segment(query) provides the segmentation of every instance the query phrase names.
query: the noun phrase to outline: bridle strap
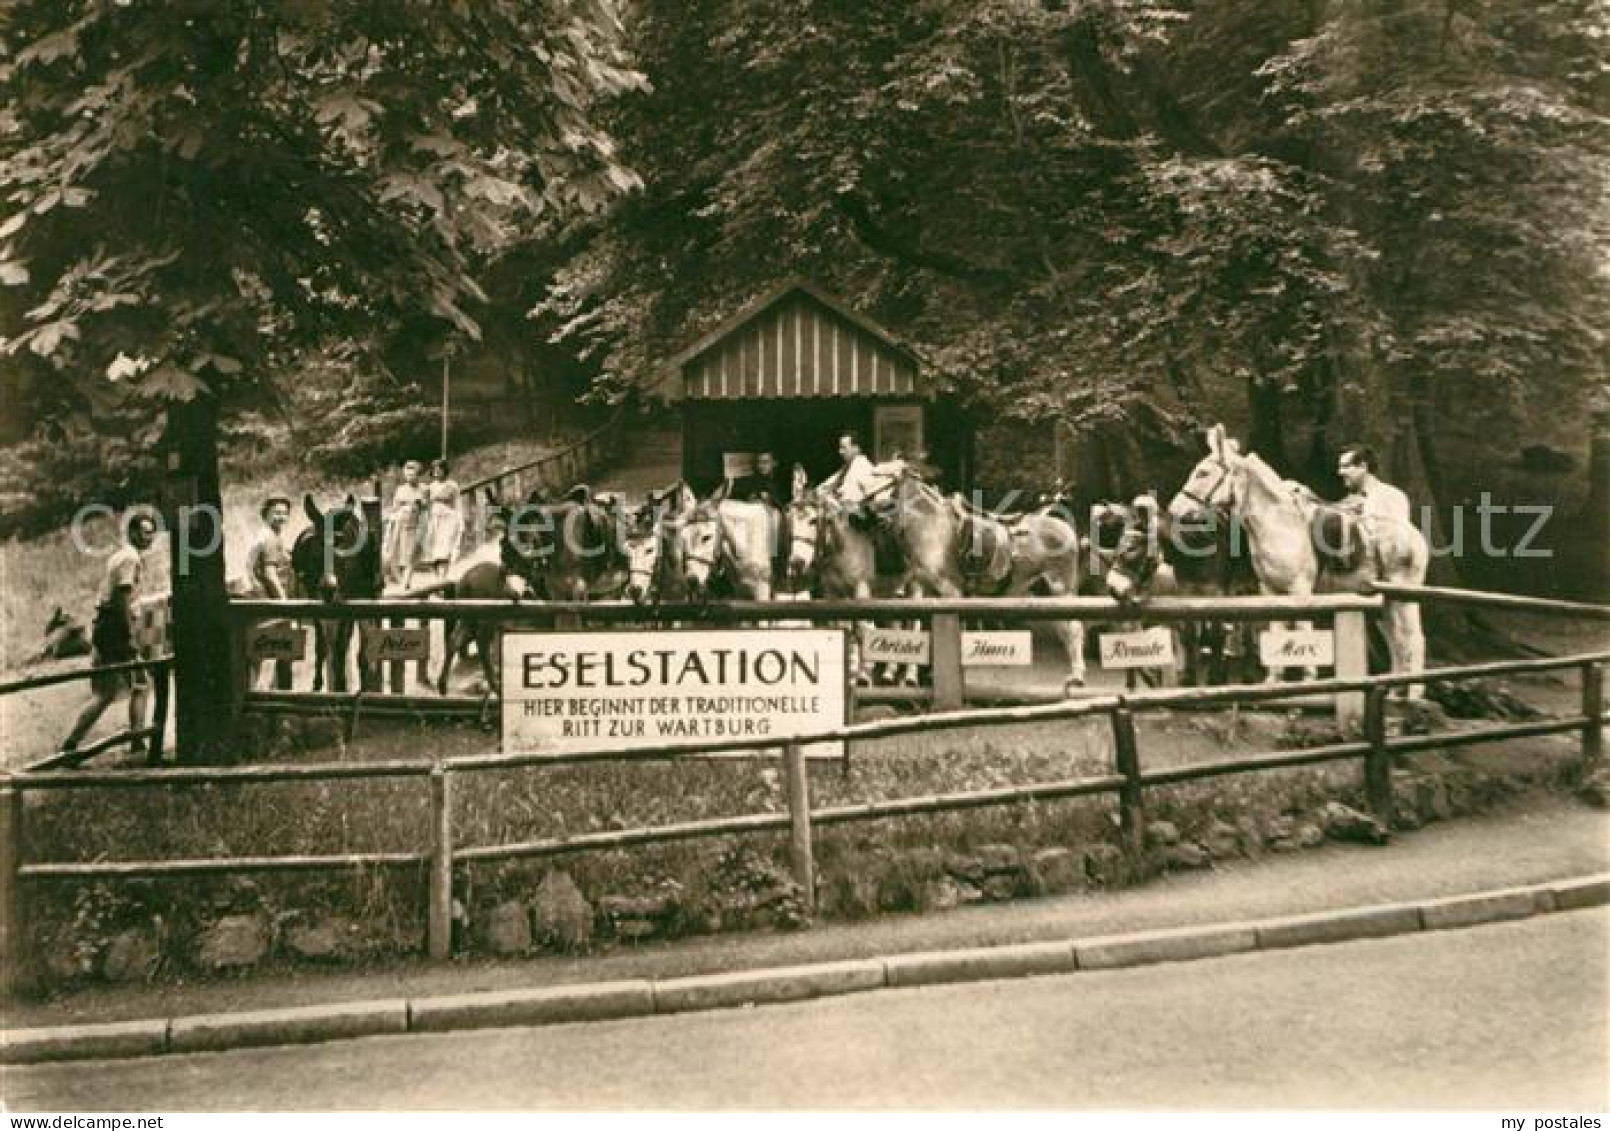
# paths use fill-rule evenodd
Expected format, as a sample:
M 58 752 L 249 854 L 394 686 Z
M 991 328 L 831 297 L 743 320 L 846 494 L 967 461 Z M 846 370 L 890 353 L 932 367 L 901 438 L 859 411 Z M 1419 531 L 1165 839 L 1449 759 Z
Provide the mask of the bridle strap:
M 1230 467 L 1221 460 L 1214 460 L 1220 470 L 1220 474 L 1211 487 L 1206 493 L 1207 497 L 1201 497 L 1187 487 L 1183 487 L 1179 493 L 1199 507 L 1204 509 L 1217 506 L 1210 500 L 1231 473 Z

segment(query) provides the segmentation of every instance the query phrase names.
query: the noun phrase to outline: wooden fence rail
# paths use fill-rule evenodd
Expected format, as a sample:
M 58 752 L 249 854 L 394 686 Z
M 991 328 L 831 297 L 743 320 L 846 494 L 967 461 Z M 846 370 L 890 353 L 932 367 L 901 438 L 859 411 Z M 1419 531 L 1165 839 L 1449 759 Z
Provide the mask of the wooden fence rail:
M 492 599 L 439 601 L 410 599 L 349 600 L 335 605 L 314 600 L 273 601 L 245 598 L 231 601 L 231 614 L 239 621 L 302 619 L 373 621 L 389 617 L 540 624 L 563 616 L 600 624 L 649 624 L 665 622 L 802 621 L 816 622 L 870 619 L 924 619 L 940 614 L 1006 622 L 1069 619 L 1097 622 L 1262 621 L 1309 619 L 1346 613 L 1375 614 L 1384 606 L 1379 596 L 1338 595 L 1309 597 L 1158 598 L 1136 608 L 1104 597 L 822 599 L 798 602 L 737 600 L 706 603 L 643 604 Z
M 475 756 L 427 764 L 402 761 L 88 773 L 49 772 L 0 774 L 0 909 L 5 912 L 0 968 L 12 990 L 25 975 L 30 957 L 25 931 L 25 882 L 363 868 L 429 867 L 428 953 L 446 958 L 450 944 L 452 877 L 456 865 L 748 833 L 790 831 L 795 873 L 808 904 L 814 900 L 813 827 L 1038 800 L 1117 794 L 1124 847 L 1138 853 L 1145 843 L 1145 790 L 1211 777 L 1362 758 L 1369 805 L 1383 821 L 1392 818 L 1391 757 L 1519 737 L 1578 731 L 1587 764 L 1599 756 L 1604 721 L 1601 667 L 1610 653 L 1598 653 L 1430 670 L 1416 675 L 1324 681 L 1367 696 L 1363 741 L 1273 752 L 1147 772 L 1144 768 L 1133 715 L 1213 697 L 1214 702 L 1262 701 L 1302 692 L 1303 687 L 1248 686 L 1111 696 L 1031 707 L 962 711 L 849 725 L 791 739 L 784 748 L 789 781 L 787 810 L 499 845 L 460 846 L 455 843 L 451 803 L 453 774 L 524 765 L 643 760 L 666 757 L 666 751 L 619 750 L 561 756 Z M 26 790 L 270 783 L 384 777 L 426 777 L 429 783 L 430 847 L 419 852 L 219 858 L 159 861 L 27 862 L 23 803 Z M 818 809 L 809 806 L 801 744 L 839 739 L 851 741 L 971 727 L 1097 716 L 1105 715 L 1113 729 L 1116 774 Z M 1426 736 L 1388 737 L 1384 721 L 1388 690 L 1411 683 L 1563 669 L 1576 666 L 1582 674 L 1582 713 L 1570 717 Z M 753 739 L 709 744 L 711 748 L 753 748 Z
M 1376 583 L 1370 591 L 1392 599 L 1465 605 L 1489 608 L 1502 611 L 1524 612 L 1571 616 L 1597 620 L 1610 620 L 1610 606 L 1598 604 L 1445 587 L 1408 585 L 1392 583 Z
M 170 711 L 172 655 L 165 655 L 115 664 L 85 667 L 0 683 L 0 698 L 73 682 L 87 681 L 99 676 L 151 672 L 152 716 L 150 726 L 120 731 L 95 742 L 69 750 L 63 750 L 32 763 L 27 769 L 41 771 L 64 766 L 74 766 L 111 749 L 146 741 L 148 760 L 152 766 L 162 763 L 167 725 Z
M 523 496 L 525 483 L 530 482 L 533 486 L 540 482 L 566 486 L 594 472 L 605 462 L 618 454 L 626 411 L 624 406 L 615 409 L 604 423 L 561 449 L 525 463 L 511 466 L 465 485 L 462 489 L 465 495 L 474 495 L 489 487 L 499 498 L 507 498 L 506 489 L 515 484 L 514 494 Z
M 1104 597 L 1030 598 L 937 598 L 783 601 L 725 601 L 717 603 L 638 606 L 622 603 L 556 602 L 503 600 L 357 600 L 345 602 L 237 600 L 230 605 L 238 633 L 245 634 L 256 621 L 295 618 L 379 622 L 404 616 L 423 621 L 448 618 L 461 622 L 493 622 L 510 627 L 547 627 L 587 623 L 608 625 L 689 622 L 708 624 L 781 621 L 819 623 L 882 619 L 927 621 L 931 637 L 932 688 L 923 695 L 937 711 L 963 707 L 969 697 L 963 658 L 963 618 L 1021 625 L 1035 621 L 1070 620 L 1108 624 L 1141 621 L 1168 624 L 1192 621 L 1263 621 L 1331 619 L 1335 627 L 1335 671 L 1342 678 L 1361 676 L 1367 672 L 1366 617 L 1382 610 L 1379 596 L 1328 595 L 1310 597 L 1158 598 L 1138 609 Z M 240 688 L 243 704 L 290 715 L 312 709 L 306 700 L 295 700 L 281 693 L 251 694 Z M 1334 700 L 1339 723 L 1355 727 L 1364 707 L 1361 695 L 1343 690 Z M 486 711 L 484 703 L 446 708 L 421 706 L 421 710 Z M 879 692 L 868 698 L 915 698 Z M 382 690 L 371 678 L 366 691 Z

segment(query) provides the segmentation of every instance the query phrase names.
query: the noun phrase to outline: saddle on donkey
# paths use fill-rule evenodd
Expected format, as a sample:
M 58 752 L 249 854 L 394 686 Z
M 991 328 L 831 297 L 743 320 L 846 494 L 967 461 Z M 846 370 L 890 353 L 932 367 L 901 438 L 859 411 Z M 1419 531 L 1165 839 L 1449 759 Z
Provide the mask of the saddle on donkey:
M 1324 501 L 1304 485 L 1291 483 L 1292 493 L 1307 516 L 1311 541 L 1323 569 L 1331 573 L 1353 573 L 1365 565 L 1371 550 L 1358 512 L 1345 504 L 1335 504 Z
M 1005 590 L 1010 581 L 1012 570 L 1012 532 L 1006 524 L 996 519 L 968 511 L 961 514 L 957 527 L 955 557 L 969 593 L 987 593 Z

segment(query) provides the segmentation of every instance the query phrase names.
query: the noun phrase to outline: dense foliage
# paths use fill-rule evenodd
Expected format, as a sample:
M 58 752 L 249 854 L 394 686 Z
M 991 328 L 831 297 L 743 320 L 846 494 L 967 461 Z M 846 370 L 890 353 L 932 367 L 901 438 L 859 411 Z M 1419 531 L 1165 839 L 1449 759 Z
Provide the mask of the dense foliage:
M 359 442 L 380 448 L 409 428 L 406 396 L 387 398 L 387 364 L 400 340 L 422 351 L 536 304 L 527 332 L 589 353 L 601 395 L 613 398 L 663 376 L 663 359 L 734 308 L 794 274 L 813 275 L 895 329 L 981 414 L 1061 421 L 1120 454 L 1138 443 L 1177 445 L 1230 395 L 1246 404 L 1254 443 L 1275 460 L 1312 475 L 1339 436 L 1366 435 L 1385 445 L 1405 419 L 1433 491 L 1439 487 L 1436 440 L 1450 409 L 1480 430 L 1554 411 L 1580 411 L 1588 390 L 1605 383 L 1603 326 L 1609 325 L 1606 14 L 1595 0 L 637 0 L 624 27 L 607 1 L 219 4 L 26 0 L 0 13 L 0 331 L 11 363 L 7 391 L 45 408 L 44 416 L 138 412 L 117 391 L 256 399 L 273 374 L 299 394 L 318 373 L 345 373 L 314 396 L 254 406 L 292 415 L 321 451 Z M 306 405 L 362 406 L 365 440 Z M 364 358 L 361 379 L 340 367 L 299 368 L 308 351 Z M 500 260 L 509 284 L 487 286 Z
M 475 337 L 480 265 L 501 250 L 635 183 L 593 121 L 597 102 L 641 83 L 616 49 L 619 26 L 612 0 L 571 0 L 372 4 L 358 0 L 303 0 L 269 9 L 247 1 L 24 0 L 0 11 L 0 282 L 12 289 L 0 309 L 5 355 L 69 378 L 18 383 L 58 415 L 91 409 L 110 383 L 171 400 L 262 391 L 264 377 L 295 373 L 298 356 L 333 342 L 378 356 L 388 336 L 424 319 Z
M 933 373 L 992 412 L 1062 420 L 1088 436 L 1178 438 L 1227 384 L 1252 403 L 1258 447 L 1280 461 L 1294 422 L 1321 425 L 1316 461 L 1325 466 L 1324 427 L 1388 439 L 1387 413 L 1461 398 L 1500 414 L 1548 404 L 1605 379 L 1603 327 L 1610 323 L 1606 252 L 1606 12 L 1591 0 L 1332 0 L 1276 6 L 1242 0 L 946 0 L 868 5 L 850 0 L 643 0 L 632 39 L 654 87 L 630 99 L 618 125 L 625 155 L 648 185 L 599 224 L 540 309 L 601 355 L 614 386 L 653 382 L 676 345 L 789 273 L 814 274 L 920 346 Z

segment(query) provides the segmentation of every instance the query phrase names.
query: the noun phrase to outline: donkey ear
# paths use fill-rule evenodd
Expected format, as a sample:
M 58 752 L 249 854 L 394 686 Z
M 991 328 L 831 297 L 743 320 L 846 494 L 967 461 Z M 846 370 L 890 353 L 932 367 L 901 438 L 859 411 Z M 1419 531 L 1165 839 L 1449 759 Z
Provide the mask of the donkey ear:
M 310 522 L 316 526 L 322 524 L 323 515 L 314 501 L 313 496 L 309 493 L 304 495 L 304 511 Z
M 356 496 L 350 492 L 346 497 L 343 505 L 345 509 L 352 510 L 356 510 L 358 505 Z

